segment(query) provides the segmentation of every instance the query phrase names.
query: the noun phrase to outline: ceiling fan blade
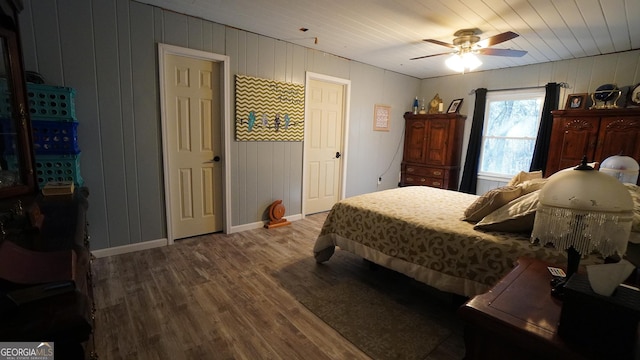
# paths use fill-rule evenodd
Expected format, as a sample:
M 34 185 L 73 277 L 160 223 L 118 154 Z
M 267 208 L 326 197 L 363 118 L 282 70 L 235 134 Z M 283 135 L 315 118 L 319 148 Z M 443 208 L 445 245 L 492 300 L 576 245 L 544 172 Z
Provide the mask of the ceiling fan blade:
M 414 60 L 426 58 L 438 56 L 443 55 L 452 54 L 449 52 L 447 53 L 442 53 L 430 55 L 428 55 L 412 58 L 409 60 Z
M 527 51 L 508 49 L 502 49 L 486 48 L 484 49 L 480 49 L 479 48 L 478 53 L 484 55 L 498 56 L 515 57 L 521 57 L 527 54 Z
M 482 40 L 477 43 L 480 47 L 485 48 L 491 46 L 510 40 L 519 36 L 519 35 L 511 31 L 508 31 Z
M 424 39 L 423 41 L 432 43 L 443 46 L 451 48 L 456 48 L 455 45 L 448 43 L 443 42 L 438 40 L 430 39 Z

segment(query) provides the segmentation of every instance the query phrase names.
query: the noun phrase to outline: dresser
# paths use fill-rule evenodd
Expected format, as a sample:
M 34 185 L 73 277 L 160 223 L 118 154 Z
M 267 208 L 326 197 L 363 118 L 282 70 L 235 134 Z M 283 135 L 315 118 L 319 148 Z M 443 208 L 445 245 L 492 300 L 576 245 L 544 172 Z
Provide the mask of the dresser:
M 401 166 L 401 186 L 410 186 L 415 185 L 428 186 L 446 189 L 457 190 L 458 184 L 464 127 L 466 116 L 458 114 L 415 114 L 408 112 L 404 114 L 405 122 L 405 133 L 403 159 Z
M 547 177 L 560 170 L 578 165 L 581 161 L 582 157 L 586 156 L 589 162 L 597 161 L 601 163 L 606 158 L 613 155 L 626 155 L 640 161 L 640 108 L 631 108 L 629 109 L 578 110 L 563 110 L 553 111 L 553 124 L 547 163 L 544 175 Z
M 35 199 L 43 218 L 40 228 L 32 228 L 18 216 L 7 217 L 6 210 L 2 210 L 5 233 L 0 241 L 0 296 L 0 340 L 12 342 L 53 342 L 55 359 L 96 359 L 93 335 L 95 310 L 92 288 L 91 257 L 86 219 L 88 190 L 83 188 L 76 191 L 73 199 L 45 199 L 39 196 Z M 32 207 L 28 198 L 22 198 L 25 213 Z

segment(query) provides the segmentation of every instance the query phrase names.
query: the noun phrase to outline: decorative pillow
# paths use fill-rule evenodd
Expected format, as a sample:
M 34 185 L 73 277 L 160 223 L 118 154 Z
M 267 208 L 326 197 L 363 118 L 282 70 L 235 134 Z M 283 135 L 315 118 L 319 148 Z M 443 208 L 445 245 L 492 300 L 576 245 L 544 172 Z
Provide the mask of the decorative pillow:
M 492 212 L 520 196 L 522 192 L 522 188 L 515 186 L 505 186 L 490 190 L 477 199 L 465 210 L 463 220 L 467 221 L 476 222 L 480 220 Z
M 529 180 L 542 178 L 542 171 L 538 171 L 528 172 L 522 171 L 517 174 L 508 182 L 507 186 L 514 186 L 522 183 L 525 181 Z
M 632 198 L 634 205 L 633 212 L 634 212 L 632 220 L 632 232 L 640 232 L 640 187 L 634 184 L 630 183 L 623 184 L 627 187 Z M 637 239 L 640 243 L 640 236 L 636 236 L 635 237 L 633 233 L 630 241 Z
M 541 189 L 548 179 L 546 178 L 541 178 L 537 179 L 533 179 L 525 181 L 523 183 L 516 185 L 522 189 L 522 192 L 521 196 L 522 196 Z
M 493 231 L 516 232 L 532 232 L 535 217 L 535 213 L 537 209 L 539 190 L 530 193 L 517 198 L 486 216 L 474 226 L 474 229 Z

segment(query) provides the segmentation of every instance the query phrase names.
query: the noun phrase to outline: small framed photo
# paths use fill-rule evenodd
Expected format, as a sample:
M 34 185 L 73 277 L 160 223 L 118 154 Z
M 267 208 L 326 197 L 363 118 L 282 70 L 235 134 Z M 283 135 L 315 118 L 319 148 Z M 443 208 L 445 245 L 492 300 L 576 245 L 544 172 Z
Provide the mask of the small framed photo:
M 463 101 L 462 97 L 461 99 L 456 99 L 451 102 L 447 110 L 447 113 L 458 113 L 460 109 L 460 107 Z
M 571 94 L 567 97 L 567 101 L 565 106 L 565 110 L 572 110 L 585 109 L 586 107 L 588 93 L 579 93 L 577 94 Z
M 390 116 L 391 106 L 375 104 L 374 108 L 373 131 L 390 131 Z

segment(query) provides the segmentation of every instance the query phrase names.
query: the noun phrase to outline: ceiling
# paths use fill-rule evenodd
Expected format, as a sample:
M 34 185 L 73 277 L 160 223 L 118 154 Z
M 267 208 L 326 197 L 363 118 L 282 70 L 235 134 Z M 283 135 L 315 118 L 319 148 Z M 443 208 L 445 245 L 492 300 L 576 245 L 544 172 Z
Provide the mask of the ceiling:
M 421 79 L 453 74 L 444 64 L 448 55 L 415 60 L 410 58 L 433 54 L 447 53 L 453 49 L 421 40 L 427 38 L 452 43 L 454 32 L 460 29 L 477 28 L 482 31 L 481 40 L 511 30 L 520 37 L 492 46 L 496 48 L 524 50 L 529 53 L 522 57 L 479 56 L 483 63 L 476 71 L 525 65 L 640 49 L 640 0 L 225 0 L 137 0 L 137 1 L 314 49 Z M 308 28 L 305 33 L 299 28 Z

